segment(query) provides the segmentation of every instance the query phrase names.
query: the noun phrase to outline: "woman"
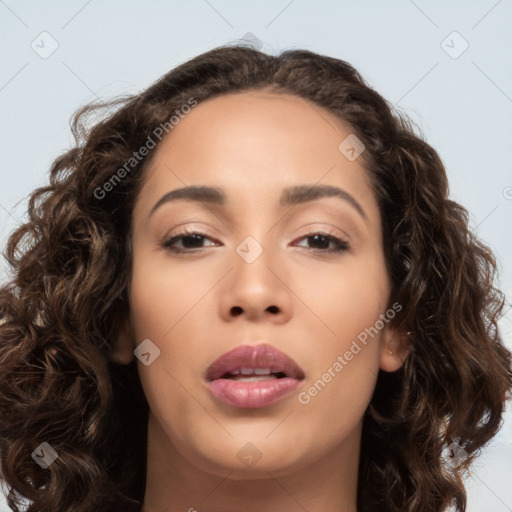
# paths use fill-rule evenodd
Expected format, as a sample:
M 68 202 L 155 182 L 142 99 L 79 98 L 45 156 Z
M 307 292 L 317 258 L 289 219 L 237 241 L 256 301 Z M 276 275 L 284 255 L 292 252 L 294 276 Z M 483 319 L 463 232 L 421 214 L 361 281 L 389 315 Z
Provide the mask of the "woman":
M 465 510 L 466 496 L 461 477 L 481 448 L 497 433 L 512 384 L 511 356 L 502 343 L 496 324 L 504 302 L 494 283 L 496 265 L 491 251 L 469 231 L 466 210 L 449 199 L 446 174 L 439 156 L 347 62 L 301 50 L 287 51 L 276 58 L 245 47 L 220 47 L 178 66 L 141 94 L 80 110 L 72 123 L 77 145 L 54 162 L 49 185 L 32 193 L 28 221 L 10 236 L 6 253 L 15 277 L 0 293 L 1 470 L 14 511 L 21 495 L 31 501 L 30 511 L 261 511 L 424 511 Z M 88 128 L 85 118 L 108 107 L 104 118 Z

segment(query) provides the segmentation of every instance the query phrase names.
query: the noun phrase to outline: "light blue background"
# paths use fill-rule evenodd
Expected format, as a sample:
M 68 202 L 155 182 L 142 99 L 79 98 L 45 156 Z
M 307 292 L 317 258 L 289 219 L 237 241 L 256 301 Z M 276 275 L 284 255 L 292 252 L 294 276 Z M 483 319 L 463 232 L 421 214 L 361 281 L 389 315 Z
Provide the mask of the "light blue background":
M 3 249 L 9 232 L 24 216 L 28 193 L 46 182 L 50 163 L 73 142 L 68 125 L 70 116 L 79 106 L 94 99 L 140 91 L 177 64 L 213 47 L 240 39 L 250 31 L 263 42 L 263 49 L 273 54 L 289 48 L 305 48 L 349 61 L 386 98 L 403 109 L 419 124 L 430 144 L 438 151 L 448 170 L 452 197 L 470 210 L 472 226 L 497 254 L 501 268 L 501 285 L 511 307 L 512 285 L 512 187 L 512 100 L 512 4 L 511 0 L 450 1 L 331 1 L 325 0 L 241 1 L 215 0 L 171 1 L 57 0 L 50 2 L 0 0 L 0 134 L 2 162 L 0 169 L 0 243 Z M 477 463 L 469 482 L 469 512 L 503 512 L 512 510 L 512 416 L 509 411 L 504 427 Z M 446 53 L 440 44 L 455 30 L 469 43 L 469 48 L 455 60 Z M 48 59 L 42 59 L 31 47 L 32 40 L 41 46 L 39 34 L 46 30 L 60 45 Z M 510 308 L 500 321 L 507 345 L 512 348 L 512 314 Z M 447 40 L 454 53 L 463 46 L 455 35 Z M 6 278 L 4 260 L 0 260 L 0 281 Z

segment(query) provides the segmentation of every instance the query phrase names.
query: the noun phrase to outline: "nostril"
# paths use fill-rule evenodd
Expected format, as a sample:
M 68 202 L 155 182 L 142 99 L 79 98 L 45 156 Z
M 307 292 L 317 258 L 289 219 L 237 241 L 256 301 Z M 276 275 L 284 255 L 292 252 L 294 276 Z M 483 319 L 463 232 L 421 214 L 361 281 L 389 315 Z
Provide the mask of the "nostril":
M 236 306 L 231 308 L 231 313 L 235 316 L 237 316 L 241 314 L 243 310 L 240 307 Z

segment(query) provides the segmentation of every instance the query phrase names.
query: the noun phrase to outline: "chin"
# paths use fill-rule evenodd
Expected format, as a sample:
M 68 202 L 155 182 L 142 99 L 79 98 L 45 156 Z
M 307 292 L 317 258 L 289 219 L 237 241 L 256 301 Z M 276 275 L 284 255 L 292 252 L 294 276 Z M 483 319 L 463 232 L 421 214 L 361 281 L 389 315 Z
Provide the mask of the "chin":
M 224 478 L 228 473 L 231 480 L 269 479 L 269 473 L 273 476 L 285 476 L 293 473 L 308 465 L 316 458 L 313 453 L 309 455 L 298 451 L 296 442 L 290 443 L 289 447 L 284 445 L 281 439 L 276 439 L 274 443 L 268 440 L 254 441 L 234 439 L 228 438 L 225 443 L 219 443 L 219 439 L 206 441 L 200 446 L 195 446 L 186 451 L 180 450 L 181 454 L 200 470 L 208 473 L 217 475 Z M 207 451 L 203 448 L 208 445 Z

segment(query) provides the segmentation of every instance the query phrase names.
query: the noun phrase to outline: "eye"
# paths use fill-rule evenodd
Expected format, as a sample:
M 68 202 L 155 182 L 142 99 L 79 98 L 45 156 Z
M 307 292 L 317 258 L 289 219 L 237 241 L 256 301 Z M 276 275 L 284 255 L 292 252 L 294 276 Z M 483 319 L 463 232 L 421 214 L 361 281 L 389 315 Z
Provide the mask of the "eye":
M 184 231 L 171 237 L 164 239 L 161 244 L 162 247 L 174 253 L 191 252 L 197 252 L 205 247 L 203 244 L 204 240 L 213 240 L 204 233 L 196 231 Z M 310 240 L 317 247 L 310 247 L 316 251 L 331 253 L 338 253 L 347 251 L 350 248 L 348 242 L 330 233 L 324 232 L 317 232 L 304 236 L 298 240 Z M 177 245 L 180 241 L 182 246 Z
M 300 240 L 308 240 L 313 241 L 313 245 L 315 245 L 318 247 L 312 247 L 313 250 L 322 252 L 333 253 L 338 253 L 347 251 L 349 248 L 348 242 L 336 236 L 331 233 L 323 232 L 319 232 L 315 233 L 309 234 L 299 239 Z M 330 244 L 333 244 L 333 246 L 329 247 Z
M 178 253 L 183 252 L 190 252 L 204 248 L 203 243 L 204 239 L 211 240 L 206 234 L 196 231 L 184 231 L 169 238 L 164 239 L 160 246 L 172 252 Z M 181 247 L 177 246 L 175 242 L 181 242 Z

